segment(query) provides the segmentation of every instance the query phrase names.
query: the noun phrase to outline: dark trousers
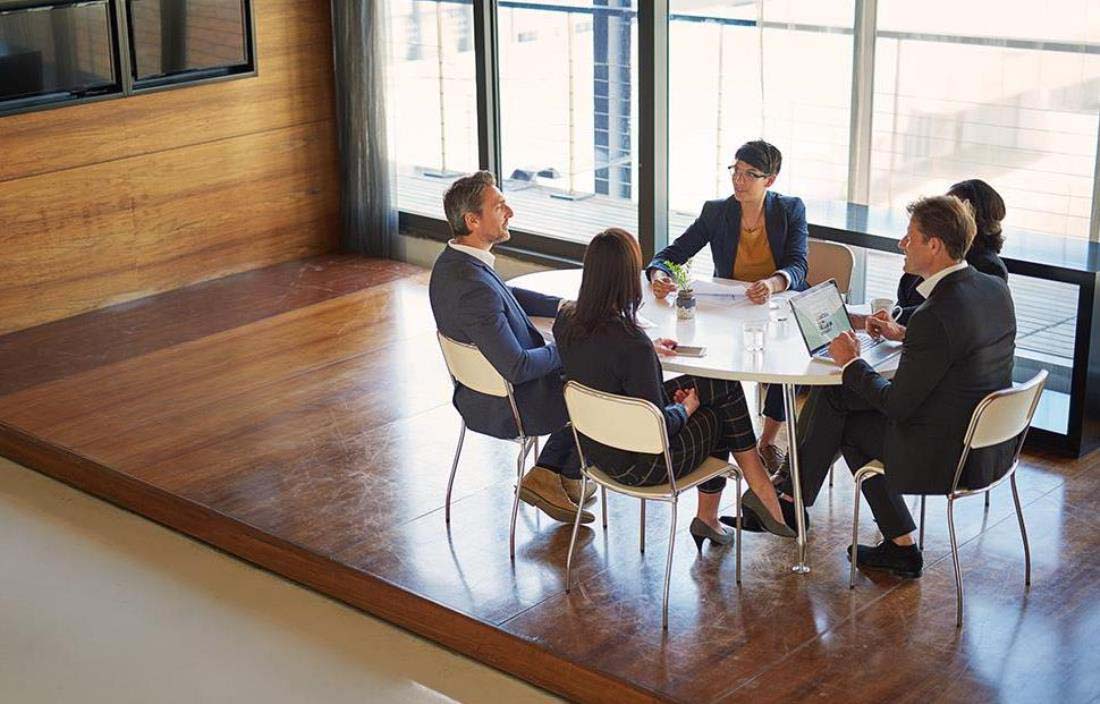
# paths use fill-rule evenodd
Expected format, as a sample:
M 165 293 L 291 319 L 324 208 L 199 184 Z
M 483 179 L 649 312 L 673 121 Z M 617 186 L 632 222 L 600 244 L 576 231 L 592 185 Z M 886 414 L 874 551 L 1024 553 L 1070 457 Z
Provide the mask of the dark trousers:
M 764 402 L 763 415 L 779 422 L 786 422 L 786 416 L 783 395 L 783 386 L 779 384 L 768 384 Z M 809 387 L 803 386 L 796 386 L 796 393 L 801 394 L 805 393 Z
M 870 407 L 861 397 L 842 386 L 813 388 L 797 420 L 796 431 L 799 453 L 802 496 L 806 506 L 812 506 L 834 461 L 841 453 L 853 473 L 872 460 L 884 461 L 884 442 L 887 420 L 884 415 Z M 916 526 L 901 495 L 891 490 L 884 476 L 876 476 L 862 482 L 863 494 L 884 537 L 890 539 L 912 532 Z M 780 487 L 787 495 L 792 493 L 791 480 L 787 479 Z
M 693 413 L 679 433 L 669 439 L 669 455 L 674 476 L 680 477 L 694 471 L 709 455 L 727 461 L 730 453 L 754 449 L 756 440 L 741 383 L 690 376 L 681 376 L 665 382 L 665 389 L 671 398 L 676 390 L 695 388 L 700 399 L 700 408 Z M 637 486 L 649 486 L 668 482 L 668 473 L 664 457 L 660 455 L 639 455 L 639 460 L 616 479 L 624 483 Z M 721 475 L 699 485 L 698 490 L 703 493 L 718 493 L 722 491 L 727 479 Z
M 537 461 L 538 465 L 570 479 L 581 479 L 579 460 L 571 427 L 566 426 L 550 434 L 539 454 Z

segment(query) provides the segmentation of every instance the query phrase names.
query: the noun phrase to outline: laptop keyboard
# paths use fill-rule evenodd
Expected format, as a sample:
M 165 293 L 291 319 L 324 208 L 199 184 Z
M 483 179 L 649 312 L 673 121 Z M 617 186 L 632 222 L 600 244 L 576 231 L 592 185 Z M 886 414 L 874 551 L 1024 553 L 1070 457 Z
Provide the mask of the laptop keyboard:
M 873 348 L 882 343 L 886 339 L 881 337 L 877 339 L 873 338 L 864 330 L 854 331 L 855 335 L 861 346 L 861 353 Z M 817 356 L 829 359 L 832 359 L 831 354 L 827 348 L 819 352 Z

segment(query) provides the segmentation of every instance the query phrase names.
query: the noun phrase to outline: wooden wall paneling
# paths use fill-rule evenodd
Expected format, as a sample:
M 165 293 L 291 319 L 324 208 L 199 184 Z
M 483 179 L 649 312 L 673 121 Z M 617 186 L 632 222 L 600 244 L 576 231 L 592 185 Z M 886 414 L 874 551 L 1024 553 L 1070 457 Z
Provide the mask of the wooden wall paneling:
M 0 219 L 5 225 L 0 240 L 12 254 L 0 262 L 0 333 L 231 273 L 332 250 L 338 209 L 335 138 L 331 122 L 317 122 L 293 127 L 6 182 L 0 202 Z

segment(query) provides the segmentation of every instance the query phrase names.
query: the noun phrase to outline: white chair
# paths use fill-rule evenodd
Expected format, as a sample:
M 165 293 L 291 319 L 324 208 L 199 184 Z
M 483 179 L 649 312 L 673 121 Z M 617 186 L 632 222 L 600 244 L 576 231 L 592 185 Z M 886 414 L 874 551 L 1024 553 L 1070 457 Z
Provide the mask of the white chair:
M 809 238 L 808 243 L 807 266 L 807 284 L 812 287 L 831 279 L 835 279 L 839 290 L 844 297 L 849 293 L 855 260 L 853 251 L 844 244 Z
M 1024 548 L 1025 562 L 1025 585 L 1030 585 L 1031 573 L 1030 550 L 1015 478 L 1020 452 L 1048 375 L 1047 370 L 1042 370 L 1022 385 L 988 394 L 976 407 L 965 435 L 962 452 L 957 466 L 951 489 L 947 494 L 947 515 L 956 586 L 957 606 L 957 628 L 962 626 L 963 590 L 953 512 L 955 499 L 985 493 L 1006 480 L 1010 482 Z M 1016 437 L 1016 448 L 1011 465 L 1001 478 L 984 487 L 960 487 L 959 483 L 970 451 L 999 444 Z M 862 483 L 869 477 L 886 474 L 881 462 L 873 461 L 854 474 L 855 499 L 851 549 L 850 588 L 854 588 L 857 565 L 855 555 L 858 542 L 859 511 Z M 924 500 L 922 496 L 920 533 L 923 537 Z
M 663 414 L 656 406 L 644 400 L 597 391 L 571 380 L 565 387 L 565 399 L 582 467 L 582 493 L 590 480 L 606 489 L 642 500 L 641 545 L 644 553 L 644 513 L 646 500 L 664 501 L 671 504 L 670 531 L 664 582 L 662 628 L 667 630 L 670 575 L 677 524 L 677 502 L 680 494 L 712 478 L 725 474 L 733 474 L 736 479 L 736 582 L 741 583 L 741 472 L 738 466 L 710 457 L 691 473 L 678 479 L 674 477 L 668 447 L 668 438 Z M 592 440 L 624 451 L 663 455 L 670 482 L 653 486 L 632 486 L 620 483 L 586 461 L 577 433 Z M 566 592 L 572 588 L 571 569 L 580 520 L 579 509 L 574 522 L 567 558 Z
M 517 476 L 510 522 L 509 535 L 510 557 L 515 558 L 515 530 L 519 501 L 519 491 L 527 456 L 533 449 L 536 459 L 538 455 L 538 436 L 529 437 L 525 433 L 520 414 L 514 398 L 512 385 L 501 376 L 474 344 L 460 343 L 438 332 L 437 337 L 449 372 L 455 382 L 480 393 L 507 399 L 511 408 L 518 432 L 518 437 L 511 440 L 521 446 L 516 462 Z M 466 421 L 462 419 L 460 433 L 447 486 L 445 506 L 445 521 L 449 526 L 452 489 L 466 430 Z

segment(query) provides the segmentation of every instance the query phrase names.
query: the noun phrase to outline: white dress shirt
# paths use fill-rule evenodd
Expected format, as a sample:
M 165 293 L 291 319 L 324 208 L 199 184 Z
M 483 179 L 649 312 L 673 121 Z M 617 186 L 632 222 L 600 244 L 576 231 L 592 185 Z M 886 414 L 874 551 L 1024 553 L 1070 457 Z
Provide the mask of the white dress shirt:
M 930 297 L 931 293 L 940 280 L 954 272 L 962 270 L 969 265 L 964 259 L 963 261 L 947 267 L 934 274 L 917 285 L 916 290 L 926 299 Z
M 491 268 L 494 268 L 495 261 L 495 257 L 490 251 L 464 245 L 458 244 L 455 239 L 448 240 L 448 246 L 456 250 L 474 257 L 481 261 Z

